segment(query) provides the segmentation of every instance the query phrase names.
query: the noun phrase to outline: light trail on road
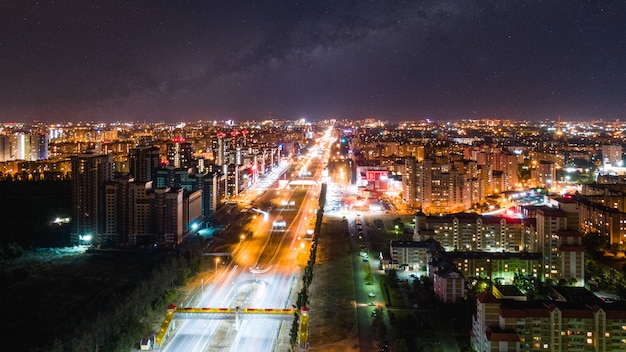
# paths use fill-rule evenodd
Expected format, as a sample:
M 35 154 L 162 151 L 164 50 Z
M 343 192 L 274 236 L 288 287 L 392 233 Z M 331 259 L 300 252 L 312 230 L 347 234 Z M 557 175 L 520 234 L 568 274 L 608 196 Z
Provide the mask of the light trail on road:
M 275 209 L 269 213 L 264 209 L 258 209 L 268 215 L 253 220 L 254 237 L 238 243 L 231 262 L 220 266 L 216 265 L 216 270 L 211 277 L 214 281 L 206 286 L 200 298 L 192 302 L 196 307 L 215 308 L 293 308 L 291 297 L 297 289 L 302 268 L 298 263 L 299 255 L 305 255 L 301 251 L 308 250 L 308 246 L 299 243 L 304 237 L 312 211 L 319 206 L 315 202 L 320 187 L 315 184 L 279 190 L 287 193 L 287 208 L 295 202 L 300 202 L 289 209 Z M 280 340 L 280 330 L 290 330 L 292 320 L 275 319 L 258 316 L 241 317 L 238 331 L 233 320 L 180 320 L 162 350 L 168 351 L 202 352 L 207 351 L 253 351 L 266 352 L 289 349 L 288 338 Z M 260 204 L 271 201 L 274 194 L 268 189 L 279 177 L 290 170 L 291 163 L 283 161 L 268 176 L 248 191 L 257 194 L 252 198 Z M 319 159 L 317 150 L 325 150 L 331 141 L 329 129 L 325 136 L 319 142 L 327 144 L 312 148 L 313 152 L 303 161 L 307 168 L 312 167 L 313 174 L 320 174 L 326 163 Z M 251 272 L 252 260 L 259 261 L 263 251 L 269 241 L 269 236 L 280 236 L 277 246 L 268 250 L 273 251 L 264 267 Z M 289 223 L 283 232 L 272 231 L 271 224 L 279 217 Z M 243 199 L 248 199 L 248 195 L 242 195 Z

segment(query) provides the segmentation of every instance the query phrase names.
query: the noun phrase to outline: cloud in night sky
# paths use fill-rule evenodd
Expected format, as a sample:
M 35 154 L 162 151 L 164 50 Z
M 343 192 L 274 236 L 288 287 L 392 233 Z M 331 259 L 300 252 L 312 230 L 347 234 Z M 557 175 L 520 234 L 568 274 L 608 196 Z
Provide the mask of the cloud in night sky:
M 273 118 L 320 118 L 445 119 L 488 117 L 528 119 L 552 118 L 560 114 L 564 119 L 621 118 L 626 110 L 626 7 L 622 1 L 379 1 L 156 1 L 3 1 L 0 5 L 0 121 L 130 120 L 169 121 L 226 119 L 265 119 L 271 111 Z

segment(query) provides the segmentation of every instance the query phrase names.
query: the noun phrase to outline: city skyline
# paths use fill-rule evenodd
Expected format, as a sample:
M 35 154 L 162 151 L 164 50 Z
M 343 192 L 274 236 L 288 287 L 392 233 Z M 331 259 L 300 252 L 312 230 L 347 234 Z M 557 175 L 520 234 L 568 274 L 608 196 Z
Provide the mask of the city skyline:
M 126 121 L 261 120 L 270 117 L 281 119 L 373 118 L 386 120 L 494 118 L 539 120 L 556 118 L 558 114 L 565 120 L 620 119 L 626 105 L 622 94 L 626 85 L 626 26 L 623 3 L 614 1 L 584 3 L 559 1 L 549 3 L 425 1 L 403 4 L 399 2 L 303 2 L 276 1 L 259 5 L 254 2 L 209 3 L 198 1 L 182 4 L 166 1 L 125 3 L 88 1 L 68 3 L 43 1 L 31 4 L 7 3 L 0 5 L 0 69 L 4 72 L 0 92 L 0 122 L 47 121 Z

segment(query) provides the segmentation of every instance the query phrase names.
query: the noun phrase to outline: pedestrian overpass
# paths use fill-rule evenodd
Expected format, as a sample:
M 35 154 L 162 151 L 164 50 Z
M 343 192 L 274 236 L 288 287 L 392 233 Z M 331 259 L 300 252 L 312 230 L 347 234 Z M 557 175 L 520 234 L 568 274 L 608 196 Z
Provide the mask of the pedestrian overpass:
M 290 186 L 297 186 L 301 185 L 304 186 L 319 186 L 323 183 L 321 181 L 317 181 L 313 179 L 296 179 L 288 182 L 289 187 Z
M 174 305 L 169 305 L 165 318 L 160 328 L 155 337 L 155 346 L 162 346 L 165 341 L 175 327 L 177 319 L 183 320 L 190 319 L 235 320 L 235 330 L 239 330 L 240 323 L 240 319 L 268 318 L 286 320 L 292 320 L 297 313 L 300 316 L 299 323 L 299 331 L 298 336 L 300 345 L 308 345 L 308 323 L 309 319 L 308 315 L 309 307 L 303 307 L 300 310 L 288 308 L 279 309 L 269 308 L 242 308 L 238 307 L 232 308 L 206 308 L 178 307 Z

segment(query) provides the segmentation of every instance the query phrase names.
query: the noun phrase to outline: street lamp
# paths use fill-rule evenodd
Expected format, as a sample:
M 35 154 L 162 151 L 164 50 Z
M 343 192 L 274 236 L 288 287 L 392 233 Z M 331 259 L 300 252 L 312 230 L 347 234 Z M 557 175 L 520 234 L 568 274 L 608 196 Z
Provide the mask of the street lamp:
M 217 274 L 218 264 L 220 262 L 220 258 L 216 258 L 215 261 L 215 270 Z

